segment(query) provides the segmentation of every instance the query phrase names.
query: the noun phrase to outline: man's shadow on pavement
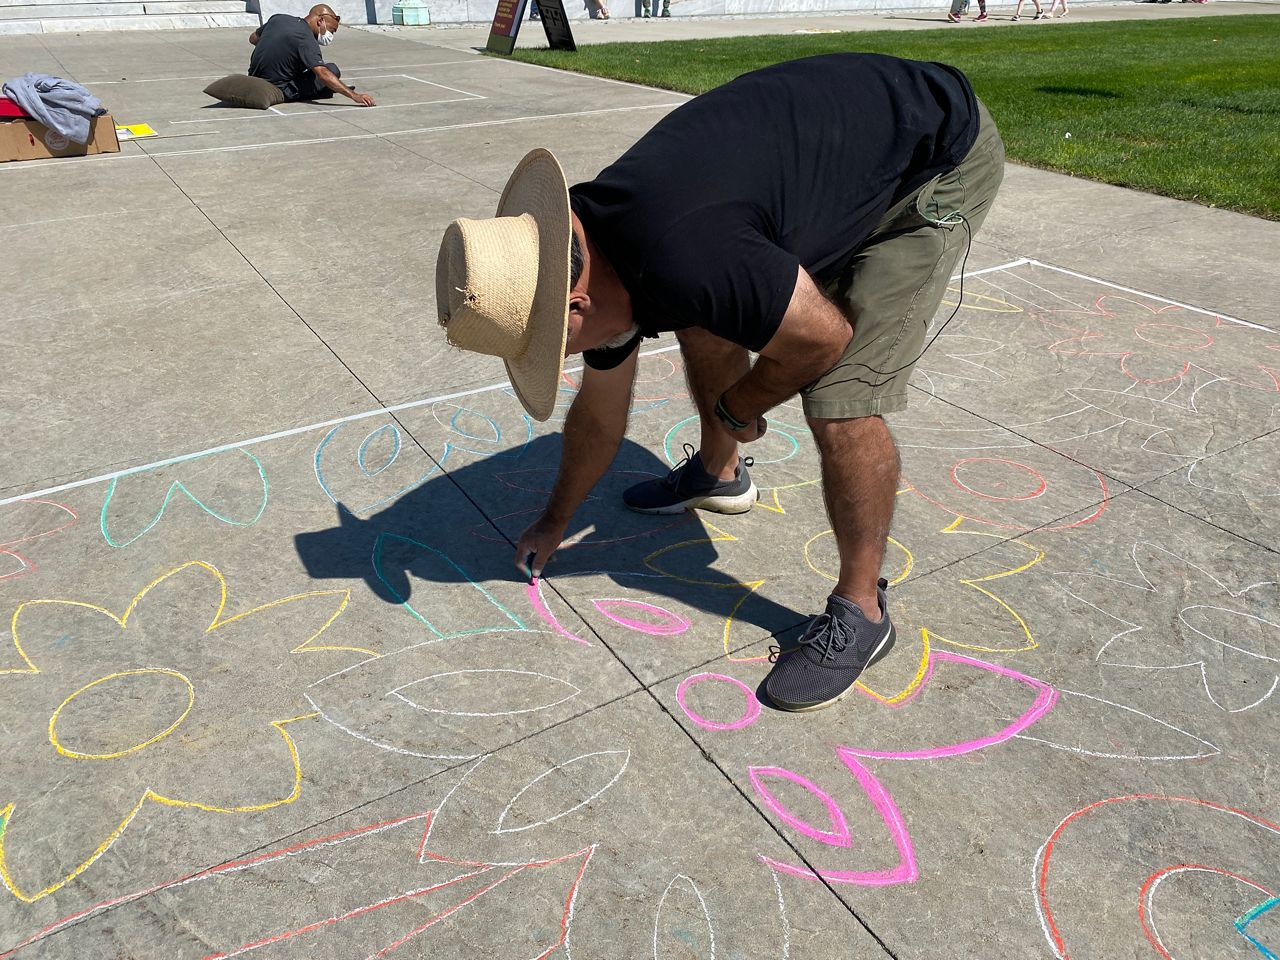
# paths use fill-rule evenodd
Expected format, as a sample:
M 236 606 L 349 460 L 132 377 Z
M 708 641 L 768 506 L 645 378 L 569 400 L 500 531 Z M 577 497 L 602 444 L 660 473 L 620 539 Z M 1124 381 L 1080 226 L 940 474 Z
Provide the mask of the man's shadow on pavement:
M 515 563 L 514 540 L 540 514 L 560 463 L 561 437 L 556 434 L 540 436 L 522 447 L 468 463 L 454 470 L 438 471 L 426 481 L 371 515 L 362 518 L 338 503 L 336 526 L 295 535 L 296 550 L 309 575 L 316 579 L 364 579 L 371 593 L 388 603 L 408 603 L 414 590 L 411 575 L 423 584 L 526 583 Z M 771 634 L 791 631 L 808 616 L 756 594 L 744 601 L 741 581 L 712 566 L 720 554 L 695 512 L 671 516 L 640 516 L 621 503 L 621 491 L 639 480 L 668 473 L 668 465 L 642 446 L 625 439 L 615 462 L 566 529 L 566 543 L 543 570 L 552 583 L 590 576 L 606 576 L 628 591 L 664 596 L 721 618 L 749 623 Z M 494 520 L 490 524 L 476 506 Z

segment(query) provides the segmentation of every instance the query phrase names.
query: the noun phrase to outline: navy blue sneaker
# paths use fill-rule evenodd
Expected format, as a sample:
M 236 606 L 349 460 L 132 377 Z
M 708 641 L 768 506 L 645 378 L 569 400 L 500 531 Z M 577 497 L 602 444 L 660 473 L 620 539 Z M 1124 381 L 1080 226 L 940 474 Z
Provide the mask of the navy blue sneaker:
M 832 705 L 845 696 L 866 669 L 887 656 L 894 646 L 896 634 L 887 612 L 886 580 L 880 579 L 876 590 L 883 618 L 877 623 L 870 623 L 856 604 L 836 595 L 829 596 L 825 612 L 814 618 L 800 639 L 796 650 L 771 652 L 771 659 L 775 664 L 765 682 L 765 690 L 770 701 L 781 710 L 796 712 L 814 711 Z
M 752 482 L 747 469 L 753 462 L 750 458 L 740 459 L 734 479 L 726 481 L 707 473 L 691 444 L 684 444 L 685 457 L 665 477 L 641 482 L 624 491 L 623 498 L 625 505 L 634 511 L 647 514 L 677 514 L 687 510 L 699 509 L 728 514 L 748 512 L 759 498 L 758 490 Z

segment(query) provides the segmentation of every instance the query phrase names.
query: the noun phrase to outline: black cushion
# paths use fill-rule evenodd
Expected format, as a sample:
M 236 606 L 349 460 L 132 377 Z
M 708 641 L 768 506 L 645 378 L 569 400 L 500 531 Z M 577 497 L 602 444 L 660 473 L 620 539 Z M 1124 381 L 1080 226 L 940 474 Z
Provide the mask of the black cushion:
M 244 75 L 230 75 L 213 82 L 204 89 L 205 93 L 215 99 L 235 106 L 262 110 L 284 102 L 284 95 L 273 83 L 261 78 Z

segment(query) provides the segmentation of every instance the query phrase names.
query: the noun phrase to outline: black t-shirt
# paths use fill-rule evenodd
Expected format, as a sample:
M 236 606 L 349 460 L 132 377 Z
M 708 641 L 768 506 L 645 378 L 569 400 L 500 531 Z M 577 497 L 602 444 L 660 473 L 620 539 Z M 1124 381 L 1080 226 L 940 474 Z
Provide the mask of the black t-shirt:
M 976 99 L 964 74 L 952 67 L 871 54 L 841 53 L 792 61 L 748 73 L 675 109 L 594 180 L 571 188 L 571 202 L 588 235 L 609 259 L 631 296 L 636 323 L 644 336 L 697 326 L 757 352 L 773 337 L 793 294 L 798 267 L 803 266 L 820 285 L 838 276 L 890 206 L 933 178 L 957 167 L 974 142 L 979 124 Z M 624 360 L 636 346 L 585 352 L 587 365 L 605 369 Z
M 301 18 L 285 14 L 276 14 L 267 20 L 257 31 L 259 39 L 252 52 L 249 70 L 251 76 L 262 78 L 280 86 L 305 75 L 324 62 L 319 44 L 309 25 Z

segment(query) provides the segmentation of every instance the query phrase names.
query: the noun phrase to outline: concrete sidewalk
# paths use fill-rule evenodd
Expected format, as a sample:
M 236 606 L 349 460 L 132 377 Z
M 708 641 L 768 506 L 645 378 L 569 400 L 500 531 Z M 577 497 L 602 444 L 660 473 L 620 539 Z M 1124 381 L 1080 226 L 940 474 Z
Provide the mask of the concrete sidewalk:
M 1280 335 L 1276 331 L 1278 224 L 1015 166 L 936 323 L 959 311 L 918 367 L 912 407 L 892 420 L 905 474 L 886 564 L 899 646 L 841 706 L 807 717 L 780 715 L 755 700 L 771 645 L 800 627 L 829 590 L 834 552 L 817 485 L 818 464 L 799 409 L 781 407 L 755 455 L 764 500 L 744 517 L 641 518 L 620 508 L 618 492 L 641 475 L 663 473 L 697 437 L 677 354 L 663 343 L 645 357 L 626 446 L 537 588 L 515 577 L 510 542 L 541 504 L 558 463 L 558 422 L 530 423 L 493 363 L 446 348 L 435 322 L 433 271 L 439 235 L 452 217 L 490 215 L 510 169 L 534 145 L 556 149 L 572 181 L 592 176 L 683 97 L 474 55 L 462 29 L 393 36 L 350 30 L 333 49 L 347 76 L 384 106 L 289 105 L 267 114 L 212 107 L 200 89 L 247 59 L 242 31 L 17 38 L 0 42 L 0 74 L 47 69 L 89 84 L 124 122 L 148 122 L 161 134 L 108 157 L 0 165 L 8 324 L 0 390 L 0 621 L 8 632 L 0 658 L 0 957 L 709 957 L 1256 958 L 1280 951 L 1280 817 L 1273 760 L 1280 681 Z

